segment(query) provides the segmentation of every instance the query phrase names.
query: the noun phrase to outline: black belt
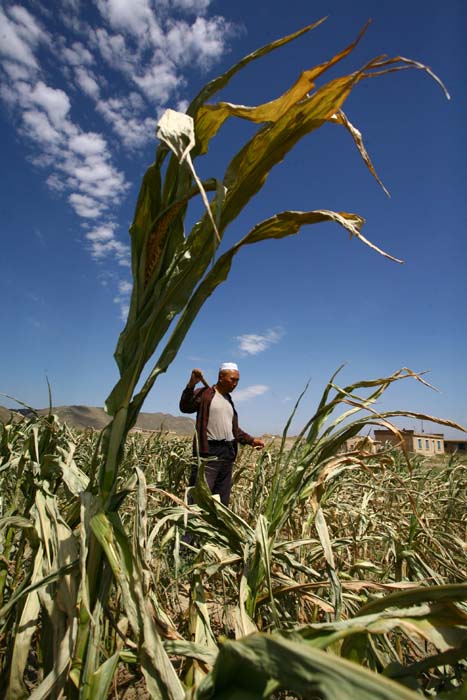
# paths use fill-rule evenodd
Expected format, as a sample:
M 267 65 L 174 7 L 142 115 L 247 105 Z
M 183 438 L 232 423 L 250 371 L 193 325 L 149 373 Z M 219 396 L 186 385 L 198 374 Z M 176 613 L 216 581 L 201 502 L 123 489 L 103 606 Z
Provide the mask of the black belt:
M 208 444 L 219 445 L 232 445 L 237 441 L 233 440 L 230 441 L 225 439 L 220 440 L 216 440 L 208 439 Z

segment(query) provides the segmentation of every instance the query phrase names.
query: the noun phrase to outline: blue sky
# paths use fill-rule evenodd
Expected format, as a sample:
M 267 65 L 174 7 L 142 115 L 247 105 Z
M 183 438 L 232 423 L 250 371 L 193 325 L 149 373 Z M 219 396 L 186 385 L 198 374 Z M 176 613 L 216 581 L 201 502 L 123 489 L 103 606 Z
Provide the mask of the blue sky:
M 289 87 L 302 70 L 324 61 L 352 41 L 369 18 L 373 22 L 359 46 L 329 77 L 350 73 L 378 54 L 409 57 L 428 65 L 442 79 L 453 98 L 448 102 L 439 86 L 422 71 L 403 71 L 359 84 L 344 107 L 349 120 L 360 129 L 374 164 L 392 197 L 387 197 L 366 169 L 348 133 L 330 125 L 305 138 L 270 175 L 265 186 L 226 233 L 224 248 L 245 234 L 256 222 L 285 209 L 353 211 L 365 217 L 364 236 L 406 263 L 402 266 L 383 258 L 330 223 L 304 228 L 298 236 L 253 246 L 239 254 L 227 282 L 206 303 L 169 371 L 158 381 L 143 410 L 178 413 L 178 398 L 193 366 L 201 367 L 212 382 L 222 361 L 237 361 L 242 379 L 235 395 L 243 428 L 256 434 L 281 431 L 295 401 L 309 379 L 311 384 L 295 422 L 296 430 L 310 416 L 329 377 L 343 362 L 342 383 L 388 375 L 402 366 L 431 371 L 427 377 L 439 393 L 405 380 L 392 388 L 378 406 L 382 409 L 407 409 L 445 417 L 467 426 L 465 185 L 466 181 L 466 48 L 467 7 L 463 0 L 395 0 L 389 4 L 363 0 L 268 1 L 152 0 L 65 0 L 59 3 L 32 2 L 2 2 L 0 13 L 0 94 L 2 270 L 0 278 L 2 298 L 1 391 L 37 408 L 48 404 L 47 376 L 55 404 L 102 405 L 118 376 L 113 357 L 131 287 L 128 232 L 142 175 L 154 157 L 156 121 L 167 107 L 182 109 L 204 83 L 256 48 L 327 15 L 327 21 L 311 33 L 244 69 L 219 96 L 234 103 L 255 104 L 272 99 Z M 251 125 L 228 123 L 212 143 L 209 155 L 196 163 L 203 177 L 221 177 L 229 160 L 251 132 Z M 421 424 L 410 421 L 401 424 L 419 429 Z

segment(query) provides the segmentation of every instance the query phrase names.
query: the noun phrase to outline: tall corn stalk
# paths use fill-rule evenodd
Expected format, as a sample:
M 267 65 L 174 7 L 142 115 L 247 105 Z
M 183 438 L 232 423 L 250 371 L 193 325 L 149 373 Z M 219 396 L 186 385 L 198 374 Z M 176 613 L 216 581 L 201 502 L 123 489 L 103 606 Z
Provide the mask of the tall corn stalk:
M 227 228 L 264 184 L 269 173 L 304 136 L 327 123 L 343 126 L 352 136 L 366 165 L 380 183 L 358 131 L 349 121 L 341 109 L 353 88 L 365 79 L 408 68 L 419 68 L 433 75 L 427 67 L 407 59 L 378 57 L 351 74 L 336 78 L 316 89 L 315 81 L 352 52 L 365 31 L 351 44 L 331 59 L 302 73 L 291 88 L 275 100 L 255 107 L 246 107 L 224 102 L 206 104 L 235 74 L 249 63 L 291 41 L 319 25 L 320 21 L 252 53 L 201 90 L 184 115 L 167 110 L 158 125 L 159 144 L 155 160 L 144 176 L 131 229 L 133 288 L 127 323 L 120 336 L 115 354 L 120 378 L 106 401 L 106 409 L 113 419 L 104 435 L 102 468 L 99 477 L 99 492 L 106 503 L 113 492 L 119 460 L 128 430 L 133 426 L 144 401 L 159 375 L 167 370 L 198 312 L 206 300 L 227 277 L 234 257 L 242 247 L 268 239 L 279 239 L 299 232 L 303 225 L 333 221 L 387 258 L 401 262 L 378 248 L 363 237 L 361 230 L 364 220 L 359 215 L 325 210 L 309 211 L 285 211 L 261 222 L 216 261 L 215 256 Z M 229 164 L 222 181 L 216 177 L 202 184 L 196 175 L 194 161 L 207 153 L 211 140 L 229 117 L 238 117 L 261 125 L 255 135 L 242 147 Z M 206 205 L 207 212 L 186 235 L 184 229 L 184 219 L 189 202 L 200 194 Z M 134 393 L 142 373 L 165 334 L 172 328 L 171 335 L 139 391 Z M 206 190 L 214 192 L 211 201 L 207 203 Z

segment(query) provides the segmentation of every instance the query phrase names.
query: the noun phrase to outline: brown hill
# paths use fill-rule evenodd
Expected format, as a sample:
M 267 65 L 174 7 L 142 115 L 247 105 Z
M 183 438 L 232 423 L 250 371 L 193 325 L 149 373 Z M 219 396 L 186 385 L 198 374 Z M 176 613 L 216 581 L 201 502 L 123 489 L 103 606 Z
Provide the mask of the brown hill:
M 99 430 L 106 426 L 110 419 L 102 407 L 76 406 L 65 406 L 53 407 L 53 413 L 59 416 L 60 420 L 77 429 L 92 428 Z M 162 413 L 140 413 L 135 426 L 143 430 L 160 430 L 174 432 L 179 435 L 193 435 L 195 422 L 192 418 Z M 0 423 L 10 420 L 11 410 L 0 406 Z M 27 409 L 22 409 L 17 412 L 25 416 L 32 415 Z M 39 414 L 43 415 L 49 412 L 49 408 L 36 410 Z
M 13 418 L 13 420 L 17 420 L 21 418 L 21 415 L 15 410 L 0 406 L 0 423 L 5 423 L 10 422 Z

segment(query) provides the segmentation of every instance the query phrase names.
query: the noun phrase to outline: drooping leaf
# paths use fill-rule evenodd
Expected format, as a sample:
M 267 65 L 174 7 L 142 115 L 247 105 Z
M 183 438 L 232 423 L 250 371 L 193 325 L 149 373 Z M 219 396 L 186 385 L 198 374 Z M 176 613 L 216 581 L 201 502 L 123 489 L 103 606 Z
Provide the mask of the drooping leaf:
M 254 107 L 249 107 L 223 102 L 212 105 L 203 105 L 197 110 L 195 123 L 196 131 L 197 151 L 201 154 L 207 152 L 209 142 L 216 134 L 229 117 L 242 118 L 257 123 L 276 122 L 293 106 L 306 97 L 315 88 L 315 80 L 330 68 L 348 55 L 357 45 L 367 28 L 367 24 L 354 42 L 329 60 L 311 69 L 303 71 L 295 83 L 281 96 L 267 103 Z

